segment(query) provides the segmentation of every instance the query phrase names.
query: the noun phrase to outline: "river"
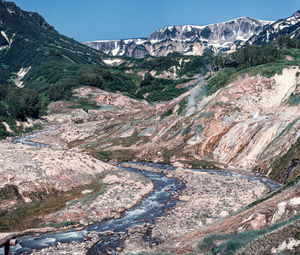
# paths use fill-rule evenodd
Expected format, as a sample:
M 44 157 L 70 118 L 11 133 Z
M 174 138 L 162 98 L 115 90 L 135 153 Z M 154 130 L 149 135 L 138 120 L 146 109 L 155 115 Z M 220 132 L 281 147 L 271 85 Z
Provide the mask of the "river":
M 42 234 L 38 237 L 32 234 L 20 237 L 16 246 L 12 248 L 12 254 L 20 254 L 35 249 L 40 249 L 55 245 L 59 242 L 64 243 L 75 241 L 84 242 L 84 236 L 90 232 L 98 232 L 100 241 L 89 250 L 88 254 L 116 254 L 116 247 L 122 248 L 124 246 L 122 237 L 128 233 L 129 228 L 139 225 L 154 224 L 156 218 L 165 214 L 167 210 L 175 206 L 178 200 L 171 197 L 173 193 L 184 189 L 184 185 L 176 179 L 168 178 L 162 173 L 158 173 L 142 171 L 134 167 L 123 167 L 119 164 L 119 168 L 125 171 L 129 171 L 141 174 L 148 178 L 153 182 L 154 188 L 152 192 L 142 199 L 140 204 L 132 208 L 124 213 L 121 218 L 108 220 L 93 224 L 80 231 L 75 229 L 61 232 L 49 233 Z M 263 177 L 256 177 L 233 173 L 229 171 L 196 169 L 192 169 L 192 171 L 200 171 L 218 175 L 231 176 L 237 178 L 245 178 L 249 180 L 257 180 L 268 186 L 273 191 L 281 186 L 279 184 Z M 47 145 L 31 141 L 30 139 L 44 131 L 41 131 L 36 133 L 18 138 L 13 141 L 16 143 L 20 143 L 38 147 L 44 147 Z M 173 166 L 151 163 L 138 163 L 145 164 L 160 169 L 171 171 L 175 169 Z M 152 241 L 150 236 L 145 236 L 145 240 Z

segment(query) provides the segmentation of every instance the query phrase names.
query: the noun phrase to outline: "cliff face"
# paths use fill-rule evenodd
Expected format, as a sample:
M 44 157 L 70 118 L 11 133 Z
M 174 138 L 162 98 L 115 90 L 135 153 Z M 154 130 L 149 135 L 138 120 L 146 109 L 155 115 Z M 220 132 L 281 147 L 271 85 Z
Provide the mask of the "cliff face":
M 142 38 L 107 41 L 97 41 L 85 42 L 84 44 L 112 56 L 125 56 L 137 58 L 142 58 L 148 56 L 165 56 L 172 52 L 179 52 L 186 55 L 201 55 L 205 52 L 217 53 L 221 51 L 232 51 L 246 44 L 253 44 L 258 45 L 270 43 L 279 36 L 284 35 L 294 38 L 299 37 L 299 31 L 300 19 L 299 10 L 290 17 L 278 20 L 273 22 L 258 20 L 246 17 L 239 18 L 225 22 L 203 26 L 186 25 L 180 26 L 172 26 L 166 27 L 155 32 L 147 38 Z
M 190 159 L 205 160 L 217 162 L 225 167 L 244 169 L 255 169 L 280 181 L 285 181 L 293 176 L 287 172 L 290 166 L 288 164 L 285 170 L 276 168 L 276 162 L 286 154 L 297 141 L 299 137 L 300 121 L 299 105 L 293 105 L 290 101 L 291 94 L 297 94 L 299 89 L 299 67 L 283 69 L 282 74 L 268 78 L 260 76 L 250 76 L 240 77 L 214 94 L 201 100 L 201 96 L 196 94 L 195 101 L 188 105 L 193 111 L 184 117 L 174 117 L 159 123 L 153 139 L 161 147 L 157 150 L 164 151 L 164 155 L 169 151 L 174 151 L 170 157 L 170 161 L 189 161 Z M 298 151 L 291 155 L 289 160 L 299 160 Z M 299 174 L 299 168 L 292 171 L 294 176 Z M 181 131 L 178 135 L 175 131 L 179 124 Z M 156 156 L 158 160 L 166 160 L 166 156 L 160 157 Z M 189 101 L 193 97 L 189 96 Z
M 259 33 L 271 22 L 257 20 L 245 17 L 244 17 L 221 23 L 204 26 L 195 26 L 191 25 L 177 26 L 172 26 L 166 27 L 155 32 L 148 38 L 143 38 L 107 41 L 94 41 L 83 43 L 86 45 L 113 56 L 127 56 L 137 58 L 142 58 L 149 55 L 154 56 L 165 56 L 171 52 L 179 52 L 188 55 L 201 55 L 207 51 L 216 53 L 223 50 L 229 50 L 233 49 L 238 45 L 242 44 L 255 34 Z
M 169 102 L 152 105 L 136 101 L 137 108 L 132 109 L 135 100 L 124 100 L 124 96 L 95 89 L 82 88 L 80 95 L 95 101 L 104 110 L 94 110 L 89 112 L 90 118 L 87 123 L 65 127 L 63 133 L 74 133 L 78 135 L 67 139 L 68 146 L 76 146 L 103 160 L 108 159 L 163 162 L 194 167 L 219 167 L 224 168 L 252 170 L 258 171 L 279 181 L 286 181 L 299 174 L 299 168 L 300 106 L 293 98 L 299 96 L 299 66 L 291 66 L 283 69 L 281 74 L 277 74 L 270 78 L 259 75 L 243 75 L 235 76 L 229 84 L 211 95 L 206 95 L 203 83 L 188 92 Z M 76 138 L 83 136 L 87 128 L 93 130 L 87 138 L 81 139 Z M 117 106 L 114 102 L 122 102 L 122 107 Z M 110 121 L 102 121 L 108 117 Z M 118 108 L 114 110 L 110 105 Z
M 285 19 L 281 19 L 274 22 L 266 26 L 264 30 L 261 33 L 253 35 L 249 40 L 249 43 L 252 44 L 260 45 L 267 44 L 271 42 L 279 36 L 284 35 L 284 36 L 288 36 L 292 38 L 298 38 L 300 35 L 300 11 L 296 11 L 292 16 Z

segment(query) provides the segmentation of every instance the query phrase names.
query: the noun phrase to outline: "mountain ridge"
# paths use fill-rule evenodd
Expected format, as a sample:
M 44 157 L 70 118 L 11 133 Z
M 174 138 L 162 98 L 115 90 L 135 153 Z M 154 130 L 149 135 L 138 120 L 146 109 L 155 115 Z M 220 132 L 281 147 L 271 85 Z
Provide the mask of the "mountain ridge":
M 206 51 L 215 54 L 224 51 L 232 51 L 248 43 L 255 44 L 257 39 L 255 39 L 257 35 L 262 33 L 267 28 L 279 21 L 288 19 L 295 16 L 296 21 L 295 30 L 299 25 L 297 10 L 294 15 L 286 19 L 281 19 L 277 21 L 267 21 L 246 17 L 241 17 L 218 23 L 203 25 L 176 25 L 164 27 L 154 32 L 147 38 L 132 38 L 116 40 L 99 40 L 84 42 L 84 44 L 112 56 L 122 56 L 138 58 L 142 58 L 148 56 L 165 56 L 172 52 L 179 52 L 185 55 L 203 55 Z

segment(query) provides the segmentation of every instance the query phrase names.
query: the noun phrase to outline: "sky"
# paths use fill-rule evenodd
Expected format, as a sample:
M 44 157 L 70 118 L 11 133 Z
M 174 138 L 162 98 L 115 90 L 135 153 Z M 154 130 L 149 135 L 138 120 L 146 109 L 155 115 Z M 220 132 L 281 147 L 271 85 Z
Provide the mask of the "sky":
M 119 39 L 143 37 L 147 37 L 153 32 L 166 26 L 175 25 L 203 25 L 221 22 L 239 17 L 248 17 L 265 20 L 275 20 L 290 16 L 300 8 L 300 0 L 196 0 L 15 0 L 14 2 L 24 10 L 37 12 L 43 16 L 49 24 L 55 27 L 56 30 L 63 34 L 82 42 L 96 40 Z

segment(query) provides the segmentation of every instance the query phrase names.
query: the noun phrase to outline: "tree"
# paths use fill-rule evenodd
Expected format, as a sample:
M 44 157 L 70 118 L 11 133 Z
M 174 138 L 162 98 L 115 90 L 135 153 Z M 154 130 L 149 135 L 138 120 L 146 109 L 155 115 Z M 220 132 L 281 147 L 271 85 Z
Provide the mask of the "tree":
M 10 114 L 13 118 L 21 120 L 25 120 L 27 118 L 25 117 L 38 118 L 39 116 L 41 105 L 40 98 L 38 94 L 32 90 L 25 88 L 21 89 L 17 89 L 9 93 L 7 97 L 7 101 Z

